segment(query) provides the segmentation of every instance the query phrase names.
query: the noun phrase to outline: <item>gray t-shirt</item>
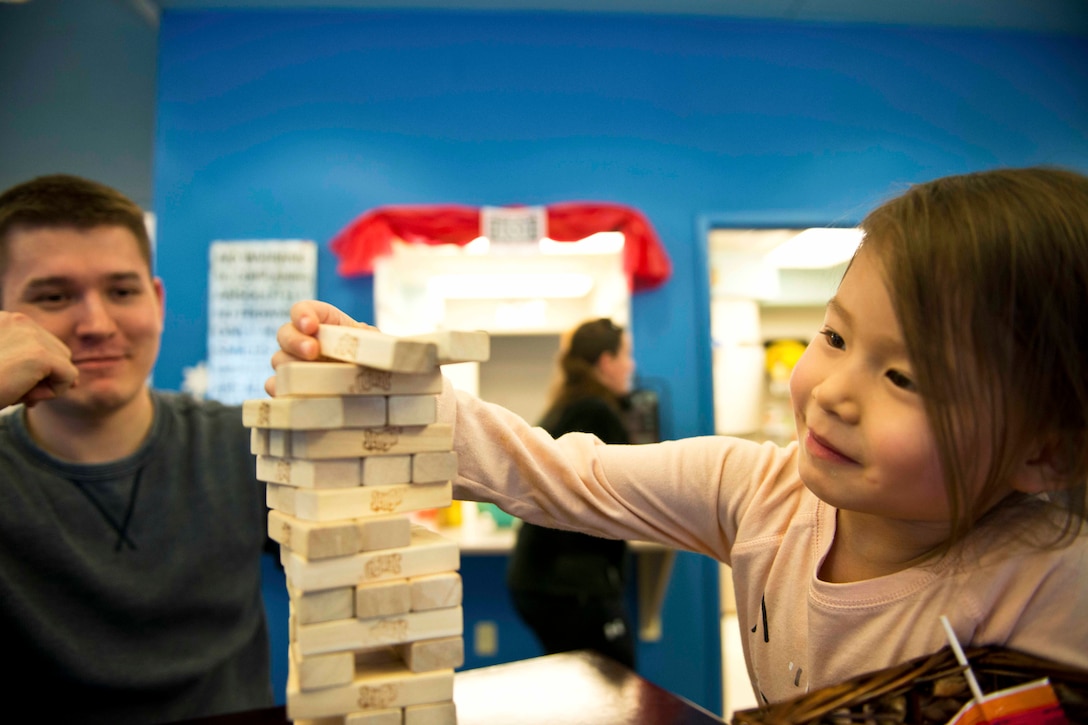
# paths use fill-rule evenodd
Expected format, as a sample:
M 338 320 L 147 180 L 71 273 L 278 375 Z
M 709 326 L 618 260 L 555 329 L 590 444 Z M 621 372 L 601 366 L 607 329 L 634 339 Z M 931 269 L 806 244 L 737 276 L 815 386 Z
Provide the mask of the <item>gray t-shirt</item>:
M 266 538 L 266 511 L 239 409 L 174 394 L 154 392 L 154 422 L 146 440 L 132 456 L 105 464 L 79 465 L 58 460 L 39 448 L 29 436 L 21 407 L 0 420 L 0 618 L 9 669 L 5 713 L 24 712 L 51 717 L 69 714 L 78 722 L 151 723 L 261 707 L 273 704 L 269 676 L 269 643 L 260 585 L 260 558 Z

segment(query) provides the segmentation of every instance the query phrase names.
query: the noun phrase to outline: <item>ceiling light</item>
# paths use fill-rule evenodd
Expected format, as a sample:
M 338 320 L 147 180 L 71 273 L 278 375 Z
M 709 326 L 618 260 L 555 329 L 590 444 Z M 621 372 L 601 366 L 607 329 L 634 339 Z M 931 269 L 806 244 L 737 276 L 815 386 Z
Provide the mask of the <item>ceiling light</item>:
M 428 280 L 428 289 L 443 299 L 491 299 L 578 298 L 586 296 L 593 289 L 594 279 L 590 274 L 568 273 L 542 274 L 538 273 L 515 273 L 511 274 L 475 274 L 437 275 Z
M 790 269 L 815 269 L 832 267 L 848 261 L 853 255 L 861 241 L 864 232 L 858 228 L 809 228 L 797 234 L 768 252 L 764 259 L 777 268 Z
M 598 232 L 580 240 L 568 242 L 559 242 L 546 237 L 540 240 L 539 245 L 541 253 L 548 254 L 616 254 L 622 251 L 625 240 L 622 232 Z

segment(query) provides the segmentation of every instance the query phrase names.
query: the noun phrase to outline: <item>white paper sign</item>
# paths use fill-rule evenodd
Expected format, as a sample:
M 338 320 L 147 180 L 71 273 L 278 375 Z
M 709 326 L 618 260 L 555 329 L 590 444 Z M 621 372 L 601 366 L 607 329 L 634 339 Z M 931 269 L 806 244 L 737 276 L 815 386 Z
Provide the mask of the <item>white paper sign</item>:
M 311 241 L 285 240 L 256 240 L 252 241 L 215 241 L 209 251 L 208 397 L 225 403 L 236 404 L 248 399 L 266 397 L 264 382 L 271 374 L 270 357 L 277 350 L 276 331 L 289 317 L 290 306 L 295 302 L 316 297 L 316 244 Z
M 542 206 L 510 207 L 499 207 L 483 206 L 480 213 L 481 227 L 481 235 L 489 239 L 491 253 L 535 253 L 539 251 L 539 240 L 547 235 L 547 209 Z

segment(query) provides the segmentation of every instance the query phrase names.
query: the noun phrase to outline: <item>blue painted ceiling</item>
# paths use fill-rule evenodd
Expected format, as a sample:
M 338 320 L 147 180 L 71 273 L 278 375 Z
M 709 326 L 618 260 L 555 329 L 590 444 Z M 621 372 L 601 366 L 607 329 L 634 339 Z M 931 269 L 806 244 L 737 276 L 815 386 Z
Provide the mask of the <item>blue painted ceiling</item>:
M 488 10 L 511 11 L 601 12 L 698 15 L 754 19 L 833 23 L 864 23 L 1020 30 L 1088 36 L 1088 0 L 127 0 L 153 13 L 163 9 L 318 8 Z

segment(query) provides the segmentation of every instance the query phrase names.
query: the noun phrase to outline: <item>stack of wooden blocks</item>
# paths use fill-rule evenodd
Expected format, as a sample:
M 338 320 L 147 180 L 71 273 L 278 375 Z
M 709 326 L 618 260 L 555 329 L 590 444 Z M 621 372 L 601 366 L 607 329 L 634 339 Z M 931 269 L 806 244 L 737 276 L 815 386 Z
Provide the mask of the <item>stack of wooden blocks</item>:
M 275 398 L 244 402 L 243 421 L 251 430 L 258 479 L 267 482 L 269 536 L 280 544 L 291 606 L 287 715 L 292 721 L 326 725 L 448 725 L 456 722 L 452 675 L 464 658 L 459 549 L 455 543 L 410 520 L 411 512 L 449 506 L 456 462 L 450 425 L 436 423 L 436 399 L 442 388 L 441 364 L 488 359 L 490 341 L 484 332 L 445 332 L 400 338 L 367 329 L 321 326 L 318 337 L 323 357 L 343 362 L 295 362 L 281 365 L 275 376 Z

